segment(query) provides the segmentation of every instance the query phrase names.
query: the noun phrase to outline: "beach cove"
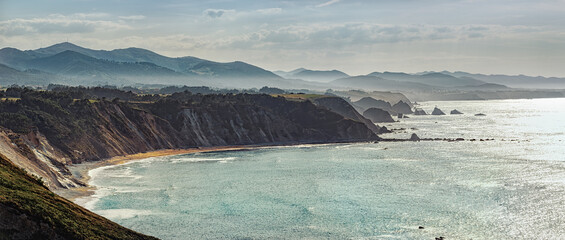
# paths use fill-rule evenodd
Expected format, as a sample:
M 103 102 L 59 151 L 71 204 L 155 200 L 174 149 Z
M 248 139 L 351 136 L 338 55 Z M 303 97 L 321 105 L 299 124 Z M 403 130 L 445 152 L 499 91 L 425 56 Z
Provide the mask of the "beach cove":
M 565 214 L 562 193 L 565 189 L 565 150 L 562 146 L 565 136 L 560 116 L 564 116 L 561 99 L 530 100 L 473 101 L 421 103 L 421 107 L 429 111 L 435 106 L 448 111 L 455 107 L 464 115 L 416 116 L 386 126 L 400 130 L 382 137 L 405 138 L 416 132 L 421 138 L 437 138 L 494 139 L 490 141 L 428 142 L 393 142 L 310 145 L 258 148 L 242 151 L 199 152 L 148 158 L 91 170 L 91 184 L 97 187 L 96 194 L 85 206 L 91 210 L 132 229 L 166 239 L 201 238 L 355 238 L 372 237 L 382 239 L 407 238 L 487 238 L 504 239 L 555 238 L 565 234 L 560 226 Z M 486 116 L 473 116 L 483 112 Z

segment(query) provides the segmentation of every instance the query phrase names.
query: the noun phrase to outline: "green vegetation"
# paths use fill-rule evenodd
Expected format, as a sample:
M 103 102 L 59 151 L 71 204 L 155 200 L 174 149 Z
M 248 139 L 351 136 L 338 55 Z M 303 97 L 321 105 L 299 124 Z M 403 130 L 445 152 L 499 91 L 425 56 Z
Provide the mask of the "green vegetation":
M 123 227 L 91 212 L 49 191 L 42 183 L 40 179 L 30 176 L 23 170 L 16 167 L 2 155 L 0 155 L 0 212 L 2 212 L 2 219 L 0 219 L 0 239 L 12 239 L 16 238 L 29 239 L 52 239 L 59 236 L 65 239 L 155 239 L 155 238 L 143 235 Z

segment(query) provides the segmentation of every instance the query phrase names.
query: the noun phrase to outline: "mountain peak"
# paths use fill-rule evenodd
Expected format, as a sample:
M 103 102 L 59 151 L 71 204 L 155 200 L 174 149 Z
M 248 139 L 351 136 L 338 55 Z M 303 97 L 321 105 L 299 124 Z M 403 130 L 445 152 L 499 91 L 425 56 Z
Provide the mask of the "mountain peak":
M 88 50 L 84 48 L 69 42 L 64 42 L 56 44 L 55 44 L 51 46 L 34 50 L 34 52 L 43 54 L 47 54 L 52 55 L 56 54 L 69 50 L 77 52 L 82 52 L 86 50 Z

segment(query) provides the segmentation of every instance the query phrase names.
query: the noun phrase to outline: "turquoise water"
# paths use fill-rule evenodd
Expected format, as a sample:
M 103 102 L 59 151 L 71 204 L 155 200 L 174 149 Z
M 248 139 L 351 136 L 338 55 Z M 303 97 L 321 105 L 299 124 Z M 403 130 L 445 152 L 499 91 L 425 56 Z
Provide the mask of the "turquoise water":
M 462 115 L 430 116 L 412 116 L 386 127 L 407 129 L 384 137 L 407 137 L 413 132 L 422 137 L 476 138 L 475 142 L 393 142 L 291 146 L 242 151 L 192 154 L 144 159 L 122 165 L 99 168 L 90 171 L 91 183 L 99 188 L 93 198 L 78 200 L 87 208 L 134 230 L 166 239 L 431 239 L 441 236 L 450 239 L 565 239 L 565 99 L 427 102 L 420 106 L 429 113 L 436 105 L 447 113 L 455 108 L 466 114 Z M 495 139 L 491 141 L 479 141 L 483 138 Z M 484 112 L 484 117 L 473 116 Z

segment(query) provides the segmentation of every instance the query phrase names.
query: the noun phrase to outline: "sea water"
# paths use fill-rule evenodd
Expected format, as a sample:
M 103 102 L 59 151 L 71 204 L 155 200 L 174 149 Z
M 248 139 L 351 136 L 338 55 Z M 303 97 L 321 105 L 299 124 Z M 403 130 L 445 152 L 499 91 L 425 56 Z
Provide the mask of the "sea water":
M 459 142 L 441 141 L 394 142 L 288 146 L 239 151 L 191 154 L 151 158 L 120 165 L 91 170 L 91 184 L 99 187 L 92 199 L 84 204 L 89 209 L 131 229 L 164 239 L 429 239 L 442 236 L 448 239 L 565 239 L 565 99 L 538 99 L 532 100 L 461 101 L 453 102 L 424 102 L 419 106 L 429 113 L 436 106 L 447 112 L 446 116 L 413 116 L 385 126 L 396 129 L 396 133 L 381 135 L 386 138 L 407 138 L 414 132 L 421 138 L 465 138 Z M 453 108 L 462 111 L 464 115 L 448 115 Z M 474 116 L 480 112 L 487 116 Z

